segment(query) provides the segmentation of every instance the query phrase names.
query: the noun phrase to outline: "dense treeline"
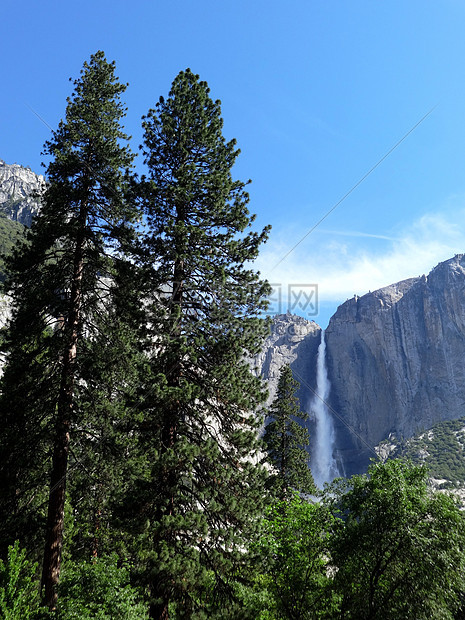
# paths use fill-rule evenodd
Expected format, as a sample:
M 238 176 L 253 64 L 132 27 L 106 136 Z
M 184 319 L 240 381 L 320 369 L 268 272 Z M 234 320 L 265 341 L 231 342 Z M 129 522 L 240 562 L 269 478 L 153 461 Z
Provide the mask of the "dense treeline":
M 0 213 L 0 282 L 4 280 L 4 261 L 1 256 L 10 254 L 16 242 L 23 235 L 23 226 L 18 222 L 8 219 L 5 214 Z
M 188 69 L 176 76 L 167 99 L 162 98 L 143 120 L 145 176 L 134 174 L 132 153 L 121 123 L 126 111 L 120 99 L 126 88 L 115 76 L 115 66 L 99 51 L 85 64 L 67 104 L 66 115 L 46 145 L 47 185 L 40 212 L 24 239 L 6 261 L 6 291 L 13 299 L 13 314 L 1 343 L 6 359 L 0 394 L 0 610 L 4 618 L 454 618 L 459 616 L 464 589 L 462 549 L 465 539 L 463 518 L 450 496 L 429 494 L 425 470 L 395 461 L 373 465 L 369 474 L 336 484 L 317 504 L 310 498 L 315 489 L 308 467 L 308 435 L 295 396 L 296 385 L 287 366 L 282 372 L 276 398 L 270 409 L 263 444 L 259 441 L 260 411 L 267 392 L 246 361 L 259 351 L 268 328 L 264 315 L 269 287 L 251 267 L 269 231 L 253 231 L 245 183 L 233 179 L 231 171 L 239 152 L 234 142 L 223 138 L 220 102 L 210 99 L 208 85 Z

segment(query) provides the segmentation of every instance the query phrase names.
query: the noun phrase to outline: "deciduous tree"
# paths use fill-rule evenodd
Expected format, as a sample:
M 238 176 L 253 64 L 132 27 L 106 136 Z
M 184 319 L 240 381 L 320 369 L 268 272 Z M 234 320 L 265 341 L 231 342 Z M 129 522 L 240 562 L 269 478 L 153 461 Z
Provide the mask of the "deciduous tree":
M 294 619 L 333 618 L 337 617 L 338 601 L 332 590 L 330 546 L 331 535 L 334 525 L 334 518 L 326 505 L 319 503 L 312 503 L 294 494 L 275 503 L 268 510 L 266 517 L 262 522 L 261 533 L 257 546 L 261 559 L 258 570 L 262 572 L 261 583 L 269 595 L 269 608 L 275 613 L 270 617 Z
M 420 620 L 430 618 L 453 618 L 460 604 L 459 597 L 464 585 L 464 568 L 465 520 L 451 495 L 431 492 L 427 485 L 427 472 L 425 468 L 411 465 L 396 460 L 372 464 L 367 475 L 354 476 L 348 481 L 341 481 L 331 490 L 333 503 L 342 518 L 331 547 L 335 567 L 334 590 L 341 596 L 340 618 L 393 620 L 400 618 Z

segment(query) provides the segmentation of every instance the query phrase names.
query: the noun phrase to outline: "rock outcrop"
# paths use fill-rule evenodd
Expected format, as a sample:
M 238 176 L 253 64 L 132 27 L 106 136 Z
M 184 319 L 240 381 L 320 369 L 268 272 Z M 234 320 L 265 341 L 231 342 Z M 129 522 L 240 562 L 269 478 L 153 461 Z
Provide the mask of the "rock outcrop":
M 37 196 L 43 189 L 45 181 L 43 176 L 35 174 L 32 170 L 28 169 L 16 164 L 9 165 L 0 159 L 0 212 L 4 213 L 11 219 L 19 222 L 27 226 L 31 225 L 32 219 L 39 209 L 39 205 Z
M 11 311 L 10 298 L 7 296 L 0 294 L 0 339 L 1 337 L 1 331 L 5 326 L 11 315 Z M 0 377 L 2 374 L 2 370 L 4 363 L 4 354 L 0 352 Z
M 11 310 L 10 299 L 8 296 L 0 294 L 0 330 L 5 326 L 11 315 Z
M 253 360 L 252 364 L 255 368 L 258 375 L 262 376 L 267 381 L 269 396 L 266 404 L 269 405 L 275 396 L 281 367 L 287 364 L 291 366 L 294 376 L 300 383 L 299 398 L 302 408 L 306 408 L 313 394 L 315 388 L 316 366 L 316 357 L 321 335 L 321 328 L 313 321 L 308 321 L 301 317 L 287 313 L 275 316 L 272 323 L 270 333 L 265 342 L 261 353 Z
M 465 255 L 458 255 L 433 269 L 429 275 L 406 280 L 360 297 L 356 297 L 342 304 L 331 319 L 326 332 L 328 372 L 332 388 L 330 402 L 340 418 L 336 420 L 337 443 L 347 474 L 362 470 L 371 454 L 367 446 L 374 447 L 391 435 L 406 438 L 441 421 L 456 419 L 465 415 Z

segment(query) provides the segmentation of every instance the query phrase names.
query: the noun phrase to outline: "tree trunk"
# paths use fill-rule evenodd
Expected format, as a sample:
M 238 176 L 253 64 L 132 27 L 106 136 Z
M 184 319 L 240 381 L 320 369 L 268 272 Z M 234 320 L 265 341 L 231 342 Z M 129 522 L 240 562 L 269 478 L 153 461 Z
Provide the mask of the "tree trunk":
M 151 604 L 149 608 L 149 618 L 157 620 L 169 620 L 168 604 L 168 600 L 161 602 L 163 603 L 155 604 Z
M 171 318 L 170 329 L 171 336 L 180 337 L 182 332 L 181 317 L 181 310 L 183 303 L 184 281 L 184 262 L 183 258 L 177 258 L 174 265 L 173 276 L 173 290 L 171 299 L 170 314 Z M 164 415 L 160 449 L 162 453 L 173 447 L 177 438 L 179 411 L 179 401 L 175 401 Z M 149 608 L 149 618 L 157 620 L 167 620 L 169 616 L 169 602 L 171 597 L 164 583 L 154 581 L 151 585 L 152 594 L 162 599 L 160 603 L 152 603 Z M 162 487 L 170 492 L 169 505 L 164 509 L 159 509 L 156 519 L 159 523 L 164 515 L 173 515 L 175 511 L 174 499 L 172 491 L 176 482 L 176 473 L 172 470 L 164 472 L 161 483 Z M 181 370 L 178 359 L 171 359 L 172 367 L 166 369 L 169 387 L 180 387 Z M 177 221 L 183 220 L 183 209 L 178 207 Z
M 43 600 L 50 610 L 56 609 L 57 599 L 57 587 L 60 573 L 64 526 L 64 512 L 65 504 L 71 417 L 73 406 L 73 400 L 75 376 L 75 365 L 82 298 L 82 283 L 84 263 L 85 228 L 86 217 L 85 208 L 81 207 L 81 226 L 77 237 L 74 260 L 69 316 L 67 324 L 69 332 L 68 343 L 63 358 L 63 365 L 57 407 L 57 417 L 55 434 L 46 531 L 46 539 L 42 575 L 42 586 L 45 591 Z

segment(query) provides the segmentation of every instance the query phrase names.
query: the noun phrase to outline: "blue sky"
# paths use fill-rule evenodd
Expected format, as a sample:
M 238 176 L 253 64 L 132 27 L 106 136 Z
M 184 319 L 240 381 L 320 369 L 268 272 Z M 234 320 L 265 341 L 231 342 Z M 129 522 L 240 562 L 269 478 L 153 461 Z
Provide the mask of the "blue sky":
M 166 92 L 178 72 L 188 66 L 210 84 L 212 96 L 222 100 L 225 137 L 235 137 L 242 152 L 234 169 L 236 178 L 252 180 L 250 210 L 257 214 L 257 226 L 272 224 L 272 234 L 257 263 L 262 273 L 281 289 L 284 312 L 289 285 L 300 287 L 307 293 L 318 284 L 319 306 L 315 318 L 324 328 L 339 302 L 402 279 L 426 273 L 439 262 L 465 250 L 465 4 L 460 0 L 358 1 L 260 0 L 81 1 L 77 3 L 26 0 L 20 3 L 4 0 L 0 25 L 0 84 L 0 158 L 9 163 L 21 163 L 40 173 L 41 147 L 62 116 L 72 87 L 68 79 L 77 77 L 84 61 L 100 48 L 117 64 L 117 73 L 129 86 L 125 99 L 129 108 L 126 121 L 135 151 L 141 139 L 140 118 Z M 276 263 L 435 105 L 433 112 L 277 268 Z

